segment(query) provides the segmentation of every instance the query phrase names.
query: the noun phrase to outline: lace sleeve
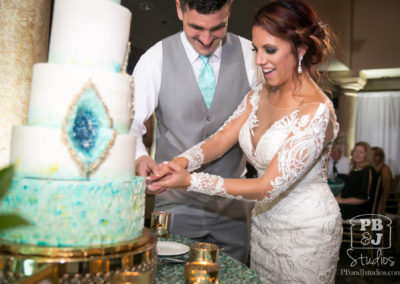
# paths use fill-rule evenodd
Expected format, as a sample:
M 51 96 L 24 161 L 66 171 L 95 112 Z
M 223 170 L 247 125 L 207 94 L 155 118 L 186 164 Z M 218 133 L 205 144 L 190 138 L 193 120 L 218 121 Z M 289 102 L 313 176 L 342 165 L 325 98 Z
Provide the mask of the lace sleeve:
M 221 176 L 213 175 L 206 173 L 191 173 L 191 183 L 187 190 L 188 191 L 192 191 L 210 195 L 216 195 L 229 198 L 242 200 L 245 199 L 243 196 L 239 195 L 234 196 L 227 193 L 226 189 L 224 186 L 224 180 Z M 256 201 L 255 199 L 251 201 Z
M 202 141 L 186 151 L 177 157 L 182 157 L 187 159 L 188 161 L 187 171 L 192 172 L 197 169 L 200 168 L 204 161 L 204 155 L 202 150 L 200 146 L 206 141 Z
M 245 195 L 247 200 L 255 200 L 247 197 L 254 196 L 260 196 L 256 199 L 267 202 L 274 199 L 300 179 L 305 178 L 309 172 L 310 168 L 318 163 L 323 163 L 327 157 L 329 152 L 329 146 L 334 139 L 337 133 L 337 124 L 331 116 L 331 110 L 326 104 L 318 104 L 316 109 L 312 107 L 311 111 L 297 111 L 292 114 L 289 125 L 291 133 L 283 143 L 278 152 L 272 160 L 263 176 L 259 179 L 261 183 L 256 180 L 249 181 L 243 180 L 240 183 L 239 180 L 225 180 L 221 177 L 204 173 L 193 173 L 191 176 L 191 184 L 187 191 L 194 191 L 211 195 L 216 195 L 243 200 Z M 240 184 L 245 184 L 248 186 L 240 186 Z
M 204 162 L 209 162 L 222 156 L 224 152 L 215 153 L 211 153 L 211 151 L 215 150 L 215 147 L 209 147 L 210 151 L 204 151 L 202 145 L 206 144 L 210 140 L 223 131 L 227 125 L 242 115 L 246 111 L 247 105 L 247 100 L 250 93 L 243 98 L 243 99 L 237 108 L 233 113 L 218 130 L 217 132 L 212 135 L 207 139 L 195 145 L 177 157 L 182 157 L 188 159 L 188 164 L 187 171 L 191 172 L 197 169 L 199 169 Z M 261 85 L 254 89 L 254 93 L 258 94 L 258 90 L 261 89 Z M 207 153 L 205 156 L 205 152 Z M 215 143 L 216 141 L 212 142 Z
M 275 198 L 287 189 L 306 174 L 310 167 L 320 160 L 322 152 L 325 146 L 326 134 L 330 116 L 330 112 L 328 106 L 324 104 L 320 104 L 312 119 L 312 114 L 306 114 L 298 117 L 298 112 L 294 113 L 293 121 L 295 122 L 292 126 L 292 133 L 281 147 L 271 164 L 273 163 L 272 168 L 268 167 L 267 171 L 276 171 L 277 169 L 278 174 L 272 178 L 270 183 L 272 189 L 263 201 L 269 201 Z

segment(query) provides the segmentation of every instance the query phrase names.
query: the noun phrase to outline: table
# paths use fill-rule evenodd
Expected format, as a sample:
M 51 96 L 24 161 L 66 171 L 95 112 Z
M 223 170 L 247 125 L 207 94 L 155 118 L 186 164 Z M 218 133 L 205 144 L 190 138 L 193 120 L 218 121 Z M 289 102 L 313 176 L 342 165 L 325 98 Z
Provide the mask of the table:
M 345 183 L 343 181 L 339 180 L 333 181 L 335 180 L 328 179 L 328 186 L 329 186 L 331 190 L 334 195 L 335 196 L 336 196 L 341 192 L 344 187 Z
M 228 255 L 220 251 L 218 257 L 218 263 L 220 268 L 219 279 L 219 283 L 249 283 L 253 284 L 262 283 L 254 271 Z M 156 284 L 163 283 L 184 283 L 184 264 L 164 264 L 159 262 L 157 268 Z M 189 245 L 196 242 L 186 238 L 174 235 L 167 238 L 158 238 L 162 241 L 172 241 Z M 187 260 L 188 258 L 188 253 L 181 256 L 173 256 L 176 258 Z M 159 260 L 164 257 L 159 256 Z

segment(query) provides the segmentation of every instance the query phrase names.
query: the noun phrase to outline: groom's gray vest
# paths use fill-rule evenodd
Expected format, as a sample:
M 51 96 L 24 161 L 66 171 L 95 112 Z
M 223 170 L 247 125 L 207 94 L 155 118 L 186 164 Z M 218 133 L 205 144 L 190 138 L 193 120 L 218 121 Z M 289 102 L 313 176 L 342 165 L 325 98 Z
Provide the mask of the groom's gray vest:
M 162 40 L 163 56 L 162 75 L 158 107 L 156 111 L 157 122 L 156 153 L 155 157 L 157 162 L 167 161 L 180 154 L 196 144 L 206 139 L 217 131 L 235 110 L 250 89 L 249 83 L 247 78 L 242 48 L 238 36 L 228 33 L 223 43 L 221 62 L 215 93 L 210 109 L 207 108 L 181 41 L 179 33 Z M 238 143 L 222 157 L 206 165 L 198 170 L 226 177 L 239 177 L 243 172 L 245 164 L 240 148 Z M 156 196 L 156 206 L 162 204 L 187 203 L 193 200 L 190 195 L 194 193 L 182 191 L 173 191 Z

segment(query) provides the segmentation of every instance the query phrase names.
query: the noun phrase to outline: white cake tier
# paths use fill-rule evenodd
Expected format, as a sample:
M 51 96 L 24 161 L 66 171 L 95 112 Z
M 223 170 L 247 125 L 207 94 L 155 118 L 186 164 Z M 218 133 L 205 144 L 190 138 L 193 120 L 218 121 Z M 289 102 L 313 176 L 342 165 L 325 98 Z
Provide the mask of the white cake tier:
M 81 180 L 85 179 L 85 175 L 80 170 L 78 163 L 73 159 L 68 146 L 63 140 L 61 130 L 43 127 L 29 126 L 14 126 L 12 130 L 12 138 L 11 145 L 10 162 L 15 165 L 15 177 L 43 178 L 73 180 Z M 90 180 L 94 181 L 99 180 L 130 181 L 134 178 L 135 172 L 135 154 L 136 136 L 129 134 L 121 134 L 116 136 L 115 141 L 111 148 L 105 156 L 103 161 L 97 169 L 90 176 Z
M 114 129 L 120 133 L 128 133 L 131 124 L 133 95 L 131 91 L 131 76 L 124 74 L 116 74 L 101 70 L 85 67 L 54 64 L 41 63 L 34 65 L 28 115 L 28 125 L 45 126 L 55 128 L 61 128 L 63 123 L 64 118 L 68 111 L 71 104 L 87 83 L 91 81 L 106 107 L 113 122 Z
M 127 46 L 129 41 L 129 37 L 131 18 L 131 12 L 122 6 L 107 0 L 56 0 L 54 6 L 50 40 L 49 55 L 49 62 L 55 63 L 81 65 L 90 66 L 116 72 L 120 72 L 122 66 L 127 52 Z

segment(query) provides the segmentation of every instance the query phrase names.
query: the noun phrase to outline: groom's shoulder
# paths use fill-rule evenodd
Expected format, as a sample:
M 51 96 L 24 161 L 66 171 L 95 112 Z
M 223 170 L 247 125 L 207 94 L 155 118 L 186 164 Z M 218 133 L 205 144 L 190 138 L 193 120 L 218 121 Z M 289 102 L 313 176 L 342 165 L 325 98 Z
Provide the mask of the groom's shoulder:
M 252 47 L 252 42 L 248 39 L 242 36 L 232 33 L 228 32 L 227 35 L 229 37 L 236 38 L 237 40 L 236 42 L 241 45 L 244 50 L 250 50 L 254 47 Z
M 176 40 L 181 32 L 177 32 L 177 33 L 170 35 L 162 39 L 161 39 L 150 47 L 150 49 L 149 47 L 145 53 L 146 54 L 150 54 L 159 53 L 162 49 L 163 45 L 165 45 L 165 43 Z

